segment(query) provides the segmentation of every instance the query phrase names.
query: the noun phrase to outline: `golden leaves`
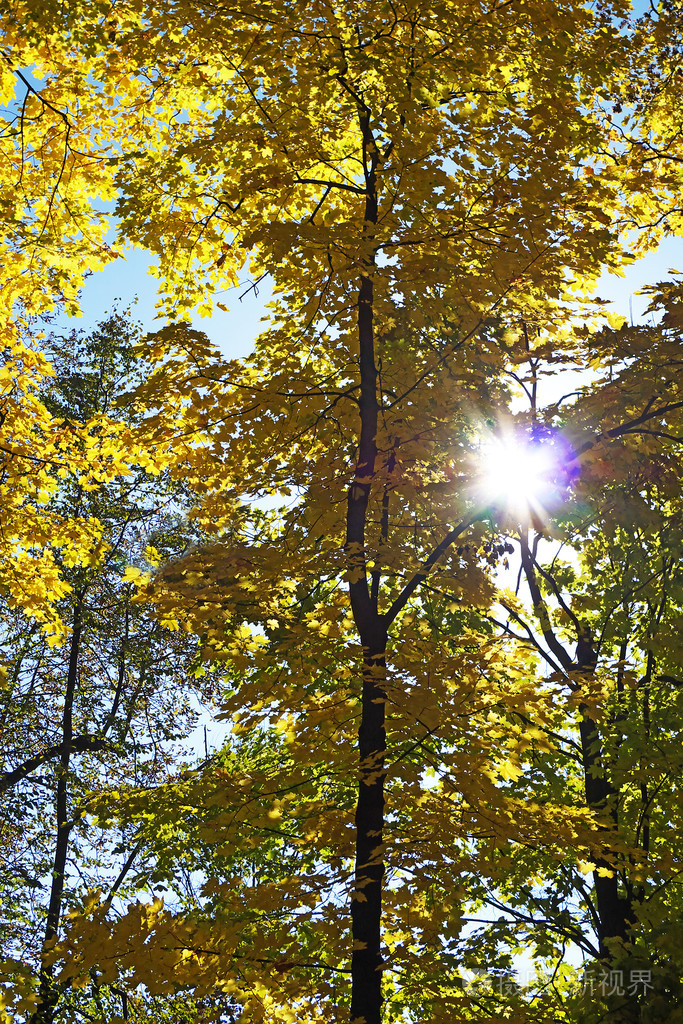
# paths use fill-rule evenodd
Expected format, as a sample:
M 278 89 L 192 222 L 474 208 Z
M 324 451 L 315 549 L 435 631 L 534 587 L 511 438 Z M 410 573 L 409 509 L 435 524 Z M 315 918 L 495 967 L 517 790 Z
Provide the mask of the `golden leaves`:
M 260 855 L 263 862 L 308 850 L 314 895 L 293 869 L 271 877 L 253 894 L 232 874 L 212 922 L 170 915 L 159 901 L 135 903 L 113 924 L 95 902 L 73 924 L 67 975 L 78 985 L 96 962 L 105 982 L 120 973 L 161 993 L 175 983 L 208 991 L 219 983 L 237 994 L 248 1019 L 314 1018 L 325 977 L 307 1004 L 311 973 L 287 932 L 301 908 L 328 906 L 296 932 L 306 951 L 329 948 L 341 963 L 339 916 L 348 874 L 362 651 L 342 583 L 363 583 L 379 620 L 470 504 L 467 489 L 472 426 L 507 400 L 501 374 L 526 359 L 522 330 L 502 334 L 506 321 L 554 325 L 545 347 L 572 345 L 562 330 L 577 317 L 573 291 L 622 256 L 624 218 L 652 214 L 650 173 L 625 161 L 605 110 L 605 90 L 623 87 L 632 44 L 606 10 L 540 0 L 483 11 L 463 2 L 383 7 L 280 2 L 254 8 L 164 7 L 125 1 L 117 5 L 116 46 L 102 46 L 102 29 L 88 45 L 87 76 L 78 34 L 50 8 L 44 41 L 23 40 L 6 25 L 14 62 L 44 69 L 46 84 L 27 90 L 20 144 L 12 130 L 3 133 L 0 172 L 10 195 L 1 255 L 8 268 L 0 313 L 10 356 L 0 384 L 5 405 L 2 576 L 15 602 L 61 637 L 55 605 L 65 593 L 59 567 L 94 564 L 106 554 L 98 524 L 48 515 L 63 480 L 91 493 L 138 468 L 153 476 L 171 472 L 206 496 L 193 517 L 214 539 L 164 566 L 157 550 L 146 549 L 154 574 L 129 565 L 122 579 L 153 604 L 164 628 L 195 633 L 205 662 L 223 667 L 227 689 L 220 712 L 240 750 L 266 736 L 279 757 L 272 774 L 227 773 L 167 792 L 203 820 L 198 837 L 225 858 Z M 383 679 L 391 760 L 386 769 L 391 810 L 385 854 L 398 882 L 386 895 L 395 923 L 395 959 L 435 950 L 443 922 L 415 887 L 447 891 L 459 869 L 502 883 L 507 866 L 495 853 L 507 844 L 543 845 L 550 859 L 584 841 L 595 821 L 543 780 L 526 786 L 529 763 L 553 766 L 555 726 L 552 680 L 539 681 L 528 646 L 495 636 L 483 613 L 496 594 L 487 565 L 476 564 L 484 525 L 468 526 L 464 550 L 451 550 L 411 597 L 387 645 L 388 677 Z M 214 293 L 235 284 L 243 267 L 272 276 L 278 300 L 250 361 L 221 362 L 204 336 L 181 323 L 167 325 L 147 342 L 157 368 L 131 402 L 136 428 L 101 415 L 60 423 L 38 396 L 48 370 L 19 334 L 16 306 L 30 317 L 63 304 L 75 312 L 82 275 L 116 257 L 94 203 L 113 196 L 119 189 L 118 236 L 155 252 L 167 310 L 210 312 Z M 358 359 L 358 288 L 374 288 L 372 389 Z M 357 467 L 358 421 L 371 404 L 378 415 L 369 444 L 378 451 L 372 475 Z M 346 496 L 356 471 L 352 502 L 370 492 L 362 530 L 344 550 Z M 584 460 L 584 480 L 614 482 L 614 468 L 602 450 Z M 138 809 L 146 797 L 125 793 L 120 805 L 157 826 L 180 811 Z M 582 685 L 581 704 L 595 716 L 604 708 L 604 676 Z M 416 848 L 436 882 L 398 883 L 415 865 Z M 614 390 L 600 392 L 602 424 L 622 407 Z M 537 601 L 539 625 L 548 633 L 559 619 Z M 0 91 L 12 101 L 6 73 Z M 376 757 L 373 783 L 384 775 Z

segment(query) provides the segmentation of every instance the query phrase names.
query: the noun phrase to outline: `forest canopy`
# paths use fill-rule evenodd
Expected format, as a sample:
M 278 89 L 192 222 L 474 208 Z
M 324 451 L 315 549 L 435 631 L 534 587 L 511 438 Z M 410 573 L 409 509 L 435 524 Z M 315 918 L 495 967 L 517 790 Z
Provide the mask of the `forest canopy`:
M 39 1024 L 119 1020 L 391 1024 L 505 1020 L 519 1024 L 672 1024 L 683 1019 L 680 624 L 683 620 L 681 472 L 683 286 L 676 272 L 651 286 L 648 324 L 625 324 L 601 303 L 596 282 L 681 232 L 683 14 L 679 4 L 526 0 L 90 2 L 71 4 L 1 2 L 2 179 L 0 647 L 2 923 L 1 1020 Z M 146 334 L 117 306 L 93 331 L 59 330 L 60 317 L 77 317 L 83 282 L 132 246 L 147 253 L 159 286 L 159 329 Z M 236 360 L 189 322 L 268 280 L 274 296 L 251 355 Z M 196 740 L 209 715 L 220 723 L 220 744 Z

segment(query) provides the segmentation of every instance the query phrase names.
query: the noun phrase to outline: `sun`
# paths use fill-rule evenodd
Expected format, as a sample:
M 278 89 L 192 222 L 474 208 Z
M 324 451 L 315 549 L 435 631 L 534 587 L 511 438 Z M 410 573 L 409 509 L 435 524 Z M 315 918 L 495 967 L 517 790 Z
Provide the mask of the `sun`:
M 482 444 L 478 454 L 478 468 L 476 488 L 478 501 L 485 506 L 494 505 L 510 515 L 520 518 L 526 518 L 530 515 L 539 516 L 546 510 L 556 489 L 557 466 L 557 454 L 552 444 L 535 441 L 511 433 L 490 438 Z

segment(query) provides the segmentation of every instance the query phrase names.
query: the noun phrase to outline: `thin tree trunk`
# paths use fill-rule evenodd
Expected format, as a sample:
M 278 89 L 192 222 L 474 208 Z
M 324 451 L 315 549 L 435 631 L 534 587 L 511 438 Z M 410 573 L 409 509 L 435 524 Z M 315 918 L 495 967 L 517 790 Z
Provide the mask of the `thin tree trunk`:
M 356 816 L 355 889 L 351 907 L 353 944 L 351 1021 L 363 1020 L 364 1024 L 380 1024 L 382 1003 L 381 988 L 382 978 L 381 929 L 382 886 L 385 869 L 382 850 L 384 815 L 384 754 L 386 746 L 385 723 L 385 695 L 382 685 L 385 669 L 384 640 L 379 629 L 372 649 L 369 645 L 365 658 L 363 679 L 362 717 L 359 733 L 360 773 Z
M 56 797 L 56 841 L 53 861 L 51 889 L 45 929 L 44 942 L 46 948 L 57 936 L 60 922 L 71 824 L 69 820 L 69 765 L 72 752 L 73 730 L 73 703 L 78 681 L 78 668 L 82 630 L 82 594 L 77 596 L 77 602 L 75 607 L 62 719 L 62 752 L 58 769 Z M 53 969 L 50 965 L 42 965 L 40 978 L 39 1001 L 31 1024 L 52 1024 L 59 993 L 54 984 Z
M 629 932 L 633 922 L 633 908 L 631 897 L 620 895 L 618 875 L 614 865 L 609 859 L 610 828 L 605 826 L 600 829 L 605 832 L 604 856 L 595 855 L 596 868 L 593 875 L 600 957 L 605 970 L 612 970 L 616 953 L 621 975 L 616 975 L 615 992 L 607 995 L 610 1019 L 615 1024 L 636 1024 L 640 1020 L 639 995 L 629 992 L 628 970 L 623 967 L 628 964 Z M 608 814 L 615 829 L 619 826 L 616 805 L 617 792 L 609 777 L 608 770 L 604 762 L 600 733 L 586 706 L 579 704 L 581 719 L 579 728 L 583 761 L 586 802 L 589 808 L 599 814 Z M 580 636 L 577 648 L 577 666 L 587 676 L 593 674 L 597 660 L 589 642 Z M 616 940 L 623 952 L 620 957 L 612 943 Z
M 616 940 L 626 950 L 633 914 L 631 899 L 620 895 L 617 873 L 609 857 L 612 828 L 602 824 L 598 834 L 602 840 L 601 852 L 595 855 L 596 868 L 593 873 L 596 916 L 595 924 L 602 967 L 609 971 L 615 958 L 611 940 Z M 577 639 L 576 660 L 572 659 L 554 633 L 546 603 L 536 579 L 534 559 L 523 532 L 520 536 L 522 563 L 536 615 L 549 649 L 563 670 L 574 680 L 571 684 L 575 692 L 581 689 L 580 679 L 588 680 L 595 671 L 597 660 L 590 638 L 582 629 L 579 620 L 574 619 L 578 634 Z M 600 733 L 587 705 L 581 701 L 579 705 L 580 722 L 579 727 L 586 806 L 598 815 L 608 814 L 615 830 L 618 824 L 616 805 L 617 792 L 609 776 L 609 766 L 605 765 Z M 638 998 L 628 994 L 628 982 L 626 978 L 625 996 L 617 997 L 617 1005 L 610 1009 L 610 1021 L 614 1024 L 634 1024 L 638 1019 Z
M 593 874 L 593 879 L 598 919 L 597 929 L 601 956 L 609 960 L 610 955 L 606 940 L 616 939 L 626 942 L 631 914 L 630 902 L 619 895 L 617 873 L 609 860 L 597 855 L 595 859 L 596 869 Z M 584 771 L 584 783 L 586 802 L 589 808 L 599 814 L 607 812 L 614 818 L 614 813 L 608 803 L 617 794 L 606 775 L 602 762 L 600 738 L 595 722 L 588 716 L 586 706 L 580 706 L 579 710 L 581 715 L 580 734 Z M 605 828 L 605 853 L 609 853 L 609 829 Z M 611 876 L 600 874 L 600 870 L 613 872 Z
M 368 510 L 372 483 L 376 468 L 379 401 L 373 318 L 373 291 L 374 255 L 365 255 L 358 297 L 358 322 L 360 389 L 360 429 L 357 465 L 349 490 L 347 511 L 346 550 L 350 600 L 355 623 L 364 649 L 361 720 L 359 730 L 359 783 L 356 816 L 355 884 L 351 908 L 353 949 L 352 966 L 351 1020 L 360 1024 L 380 1024 L 382 1011 L 381 903 L 384 868 L 382 849 L 382 832 L 384 820 L 385 680 L 386 627 L 377 607 L 379 586 L 369 587 L 365 548 Z M 372 139 L 367 108 L 360 106 L 359 119 L 363 136 L 366 188 L 364 239 L 372 238 L 377 220 L 376 167 L 378 156 Z

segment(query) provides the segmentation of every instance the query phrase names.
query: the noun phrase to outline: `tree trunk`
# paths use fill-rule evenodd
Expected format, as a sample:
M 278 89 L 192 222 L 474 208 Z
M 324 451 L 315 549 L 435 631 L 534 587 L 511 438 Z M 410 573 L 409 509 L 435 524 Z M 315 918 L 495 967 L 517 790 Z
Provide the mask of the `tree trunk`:
M 629 932 L 633 922 L 633 909 L 630 897 L 620 895 L 617 871 L 608 858 L 610 829 L 604 825 L 605 838 L 604 851 L 606 856 L 596 855 L 593 879 L 597 917 L 596 930 L 599 943 L 601 967 L 606 973 L 616 969 L 615 977 L 610 977 L 610 988 L 614 987 L 615 991 L 606 993 L 606 1001 L 609 1007 L 609 1018 L 612 1024 L 636 1024 L 640 1021 L 639 996 L 629 992 L 628 968 L 630 943 Z M 589 808 L 599 814 L 608 814 L 615 829 L 618 824 L 615 800 L 617 793 L 611 781 L 603 758 L 601 738 L 596 723 L 589 715 L 587 707 L 581 703 L 578 710 L 581 716 L 580 733 L 586 801 Z M 597 660 L 590 644 L 580 636 L 577 648 L 577 664 L 583 674 L 590 675 L 594 671 Z M 599 873 L 601 869 L 612 872 L 611 876 Z
M 384 812 L 385 693 L 383 687 L 385 676 L 386 627 L 377 607 L 379 586 L 369 586 L 366 558 L 366 531 L 371 489 L 376 466 L 379 400 L 373 317 L 373 279 L 375 260 L 372 251 L 364 256 L 358 298 L 358 324 L 360 391 L 360 426 L 357 463 L 348 496 L 346 532 L 346 551 L 350 601 L 355 622 L 364 650 L 362 682 L 362 710 L 359 731 L 359 777 L 356 819 L 355 884 L 351 908 L 352 927 L 351 1020 L 357 1024 L 380 1024 L 382 1011 L 381 905 L 384 870 L 382 843 Z M 378 210 L 375 175 L 378 155 L 372 139 L 369 109 L 359 106 L 359 121 L 363 137 L 366 196 L 363 233 L 364 243 L 373 236 Z
M 608 814 L 615 828 L 618 824 L 614 799 L 617 795 L 609 777 L 607 767 L 603 762 L 601 738 L 596 723 L 589 715 L 587 705 L 579 704 L 580 732 L 586 802 L 590 809 L 599 814 Z M 611 955 L 605 940 L 616 939 L 626 942 L 632 917 L 631 901 L 619 895 L 617 874 L 608 860 L 597 855 L 596 860 L 596 870 L 593 876 L 598 918 L 597 929 L 601 956 L 608 960 Z M 598 661 L 588 636 L 580 635 L 577 642 L 576 664 L 583 676 L 590 677 L 594 671 Z M 609 852 L 609 829 L 605 826 L 606 838 L 605 853 Z M 598 873 L 599 869 L 613 872 L 611 877 Z
M 609 860 L 596 855 L 596 868 L 593 879 L 598 920 L 597 927 L 601 956 L 608 960 L 610 955 L 606 940 L 617 939 L 626 942 L 631 918 L 631 908 L 629 900 L 619 895 L 617 874 Z M 595 722 L 587 716 L 585 706 L 580 706 L 581 719 L 580 733 L 584 772 L 584 785 L 587 805 L 591 810 L 604 815 L 607 811 L 613 818 L 615 812 L 609 806 L 610 799 L 616 795 L 602 765 L 600 738 Z M 612 877 L 599 874 L 598 869 L 613 871 Z M 609 837 L 607 833 L 604 850 L 609 853 Z M 605 828 L 604 832 L 609 833 L 609 829 Z
M 380 1024 L 382 1001 L 381 908 L 384 871 L 382 836 L 384 813 L 385 692 L 382 687 L 385 671 L 385 635 L 379 627 L 366 648 L 363 671 L 362 717 L 359 732 L 360 772 L 356 818 L 355 885 L 351 908 L 353 945 L 351 1019 L 369 1024 Z
M 56 796 L 56 837 L 50 897 L 45 927 L 44 944 L 46 948 L 57 936 L 60 921 L 71 824 L 69 820 L 69 765 L 72 752 L 73 730 L 73 703 L 78 681 L 78 668 L 82 627 L 82 595 L 79 595 L 75 606 L 62 720 L 62 752 L 58 769 Z M 52 1024 L 59 993 L 54 985 L 53 968 L 43 964 L 40 977 L 39 1002 L 30 1024 Z

